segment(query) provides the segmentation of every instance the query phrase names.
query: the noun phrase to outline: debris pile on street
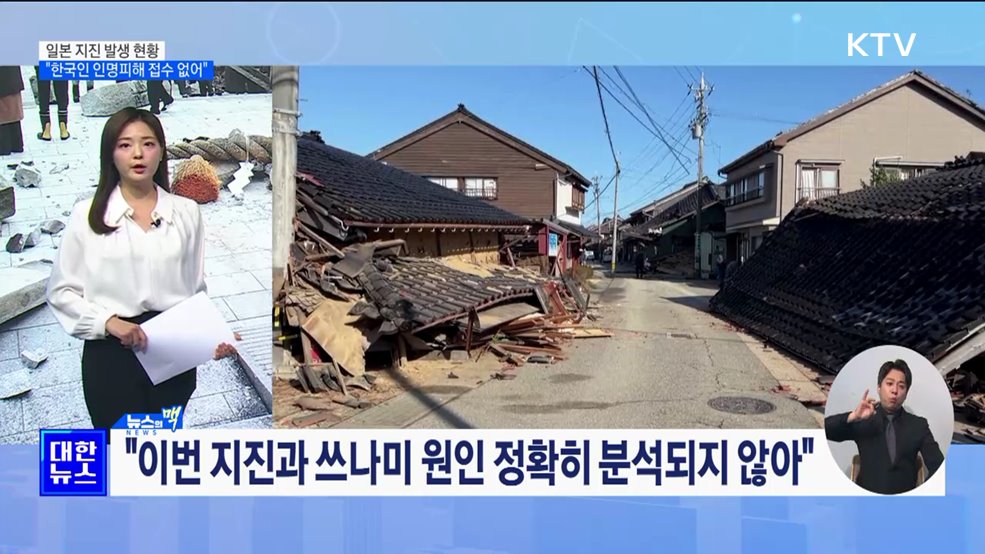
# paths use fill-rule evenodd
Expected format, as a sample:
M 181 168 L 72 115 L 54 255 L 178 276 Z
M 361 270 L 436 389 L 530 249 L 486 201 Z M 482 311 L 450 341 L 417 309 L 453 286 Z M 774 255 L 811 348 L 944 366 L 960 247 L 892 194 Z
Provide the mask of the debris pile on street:
M 945 379 L 950 390 L 954 407 L 955 415 L 974 425 L 981 426 L 985 425 L 985 358 L 980 357 L 948 375 Z M 977 429 L 966 431 L 965 436 L 975 441 L 985 443 L 985 431 L 979 426 Z
M 307 236 L 292 246 L 290 280 L 279 300 L 286 319 L 285 337 L 297 330 L 304 362 L 297 367 L 298 384 L 307 392 L 339 391 L 347 394 L 352 387 L 368 390 L 374 385 L 366 370 L 366 353 L 388 352 L 392 366 L 401 367 L 408 359 L 435 353 L 450 358 L 477 359 L 489 351 L 513 368 L 528 363 L 551 363 L 565 359 L 562 345 L 574 338 L 611 336 L 603 331 L 584 327 L 580 323 L 588 315 L 588 300 L 573 280 L 546 280 L 529 270 L 478 266 L 470 273 L 439 259 L 403 257 L 404 240 L 361 243 L 339 249 L 304 224 L 299 222 L 299 236 Z
M 659 257 L 653 260 L 654 272 L 667 275 L 680 276 L 691 276 L 694 272 L 694 256 L 693 251 L 683 250 L 678 252 Z

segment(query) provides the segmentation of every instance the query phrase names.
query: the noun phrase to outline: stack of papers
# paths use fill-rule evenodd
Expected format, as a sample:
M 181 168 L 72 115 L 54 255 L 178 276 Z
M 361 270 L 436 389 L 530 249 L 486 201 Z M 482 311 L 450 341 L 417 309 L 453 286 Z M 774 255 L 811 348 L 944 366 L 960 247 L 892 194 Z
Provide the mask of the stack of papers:
M 217 348 L 222 343 L 236 345 L 234 333 L 209 297 L 204 293 L 199 293 L 140 325 L 147 337 L 147 348 L 142 352 L 136 352 L 137 357 L 153 384 L 157 385 L 213 359 Z

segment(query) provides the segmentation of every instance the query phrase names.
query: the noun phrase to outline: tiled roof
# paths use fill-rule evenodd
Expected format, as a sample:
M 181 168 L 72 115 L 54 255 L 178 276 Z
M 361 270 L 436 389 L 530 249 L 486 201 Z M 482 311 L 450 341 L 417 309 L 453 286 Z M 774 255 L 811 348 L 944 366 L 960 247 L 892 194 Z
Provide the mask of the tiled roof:
M 393 323 L 401 331 L 414 331 L 429 326 L 457 319 L 468 315 L 470 309 L 479 310 L 508 300 L 525 298 L 536 304 L 537 300 L 535 289 L 539 284 L 536 280 L 517 272 L 509 273 L 505 270 L 491 269 L 491 277 L 481 277 L 453 269 L 434 260 L 402 257 L 389 259 L 378 258 L 366 266 L 360 279 L 367 297 L 378 306 L 381 317 Z
M 365 157 L 324 144 L 316 135 L 305 135 L 298 141 L 297 170 L 300 177 L 298 191 L 308 195 L 332 215 L 349 225 L 400 224 L 471 225 L 505 227 L 524 227 L 530 223 L 527 219 L 482 201 L 445 188 L 422 177 Z
M 741 268 L 732 281 L 712 299 L 712 309 L 774 344 L 836 374 L 850 358 L 870 347 L 891 344 L 912 348 L 935 362 L 985 322 L 985 163 L 979 159 L 952 164 L 941 171 L 900 183 L 877 186 L 807 204 L 794 209 Z
M 697 185 L 693 185 L 688 188 L 690 193 L 680 197 L 676 202 L 665 206 L 648 220 L 641 224 L 630 229 L 636 234 L 646 236 L 651 229 L 658 229 L 665 223 L 676 220 L 694 213 L 697 203 L 695 192 Z M 705 184 L 702 189 L 702 209 L 719 202 L 720 197 L 717 185 Z
M 630 213 L 630 218 L 650 215 L 658 211 L 662 211 L 666 206 L 674 203 L 684 195 L 693 194 L 698 181 L 692 181 L 682 186 L 678 189 L 652 202 Z M 706 183 L 714 184 L 707 176 L 702 179 Z

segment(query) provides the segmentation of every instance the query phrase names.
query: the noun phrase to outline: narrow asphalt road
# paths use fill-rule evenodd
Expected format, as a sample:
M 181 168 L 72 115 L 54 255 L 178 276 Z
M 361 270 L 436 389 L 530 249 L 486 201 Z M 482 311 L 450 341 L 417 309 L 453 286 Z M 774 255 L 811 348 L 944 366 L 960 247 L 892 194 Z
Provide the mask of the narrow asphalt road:
M 599 326 L 614 331 L 614 338 L 577 339 L 568 350 L 568 360 L 552 365 L 529 364 L 518 369 L 516 380 L 491 381 L 444 404 L 423 417 L 404 424 L 411 428 L 752 428 L 817 428 L 817 421 L 802 404 L 770 391 L 778 382 L 741 337 L 705 311 L 714 289 L 705 283 L 621 277 L 601 280 L 591 297 L 603 307 Z M 721 396 L 754 398 L 767 401 L 776 407 L 766 414 L 750 415 L 726 413 L 709 407 L 709 400 Z

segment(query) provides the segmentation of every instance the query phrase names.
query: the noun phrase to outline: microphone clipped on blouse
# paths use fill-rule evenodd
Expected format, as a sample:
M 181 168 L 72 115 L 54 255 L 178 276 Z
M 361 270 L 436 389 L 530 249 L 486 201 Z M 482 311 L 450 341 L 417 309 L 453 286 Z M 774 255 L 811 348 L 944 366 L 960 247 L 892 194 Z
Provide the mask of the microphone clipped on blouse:
M 161 225 L 163 219 L 159 217 L 152 221 L 151 225 L 152 227 L 157 228 Z

